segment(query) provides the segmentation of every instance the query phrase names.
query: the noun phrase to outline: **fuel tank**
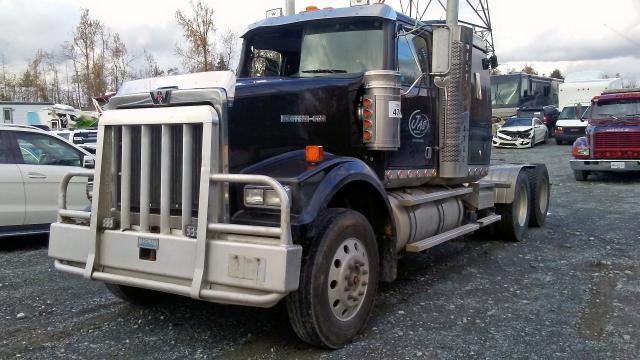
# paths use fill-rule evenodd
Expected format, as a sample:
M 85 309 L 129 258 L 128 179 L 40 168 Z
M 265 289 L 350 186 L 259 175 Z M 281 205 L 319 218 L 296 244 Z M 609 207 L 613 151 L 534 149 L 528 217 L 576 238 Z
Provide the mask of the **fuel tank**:
M 363 75 L 339 77 L 334 74 L 331 78 L 326 77 L 304 78 L 252 78 L 238 79 L 235 91 L 235 98 L 230 108 L 229 127 L 229 165 L 231 173 L 240 172 L 248 166 L 277 155 L 291 151 L 303 149 L 306 145 L 323 145 L 326 151 L 344 156 L 357 156 L 364 148 L 361 138 L 360 122 L 356 120 L 363 82 Z

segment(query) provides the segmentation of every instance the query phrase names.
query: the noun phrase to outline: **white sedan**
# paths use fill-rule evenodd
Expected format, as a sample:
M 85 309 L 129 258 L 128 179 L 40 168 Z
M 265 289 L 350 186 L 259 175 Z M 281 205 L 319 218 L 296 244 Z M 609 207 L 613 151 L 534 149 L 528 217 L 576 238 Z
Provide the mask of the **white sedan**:
M 546 143 L 549 136 L 549 131 L 546 125 L 539 119 L 535 117 L 531 118 L 520 118 L 516 117 L 507 119 L 504 124 L 498 129 L 496 134 L 493 138 L 493 147 L 523 148 L 531 148 L 540 143 Z
M 95 161 L 93 155 L 75 145 L 69 143 L 50 133 L 33 127 L 14 125 L 0 125 L 0 199 L 0 237 L 44 233 L 48 233 L 50 224 L 57 221 L 59 188 L 63 177 L 68 172 L 85 168 L 92 168 Z M 70 210 L 85 210 L 90 204 L 87 194 L 87 178 L 74 178 L 68 187 L 67 203 Z

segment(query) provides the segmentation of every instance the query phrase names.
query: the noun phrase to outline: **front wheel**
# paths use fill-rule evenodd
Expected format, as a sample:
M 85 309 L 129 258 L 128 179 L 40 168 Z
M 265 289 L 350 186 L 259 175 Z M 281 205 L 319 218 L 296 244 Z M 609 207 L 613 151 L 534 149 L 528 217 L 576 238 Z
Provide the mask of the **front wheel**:
M 373 308 L 379 277 L 379 258 L 375 234 L 365 217 L 359 213 L 348 209 L 328 209 L 317 219 L 316 236 L 308 241 L 302 264 L 299 289 L 287 297 L 287 306 L 290 322 L 297 335 L 304 341 L 310 344 L 335 349 L 344 346 L 363 330 Z

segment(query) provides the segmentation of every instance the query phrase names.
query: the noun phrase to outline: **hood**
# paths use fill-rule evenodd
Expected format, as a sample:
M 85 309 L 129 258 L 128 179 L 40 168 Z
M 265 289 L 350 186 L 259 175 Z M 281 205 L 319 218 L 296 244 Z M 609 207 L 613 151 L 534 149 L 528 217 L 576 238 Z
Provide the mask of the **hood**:
M 353 121 L 357 113 L 358 102 L 363 80 L 363 75 L 340 76 L 307 78 L 247 78 L 238 79 L 235 89 L 235 97 L 230 107 L 229 122 L 229 164 L 231 172 L 242 172 L 248 165 L 288 152 L 303 149 L 308 145 L 322 145 L 326 151 L 346 155 L 353 154 L 362 148 L 357 122 Z

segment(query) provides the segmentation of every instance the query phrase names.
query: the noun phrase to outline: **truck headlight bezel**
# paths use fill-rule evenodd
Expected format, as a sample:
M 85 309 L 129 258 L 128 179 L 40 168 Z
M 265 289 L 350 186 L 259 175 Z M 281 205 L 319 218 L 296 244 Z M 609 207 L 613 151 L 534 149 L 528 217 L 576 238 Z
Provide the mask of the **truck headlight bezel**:
M 262 208 L 277 209 L 281 207 L 281 200 L 276 191 L 268 186 L 245 185 L 243 193 L 243 202 L 246 207 L 257 208 Z M 290 200 L 291 196 L 290 186 L 283 186 Z

